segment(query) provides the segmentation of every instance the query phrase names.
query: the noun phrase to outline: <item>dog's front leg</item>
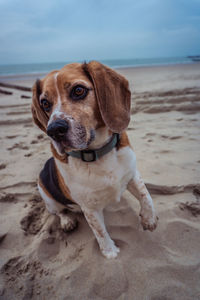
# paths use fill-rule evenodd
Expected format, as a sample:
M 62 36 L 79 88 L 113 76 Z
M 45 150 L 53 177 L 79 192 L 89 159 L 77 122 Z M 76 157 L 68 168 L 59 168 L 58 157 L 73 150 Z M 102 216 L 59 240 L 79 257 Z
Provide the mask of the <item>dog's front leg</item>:
M 85 208 L 87 209 L 83 209 L 84 214 L 86 219 L 94 234 L 98 242 L 101 251 L 105 257 L 110 258 L 115 258 L 120 250 L 117 248 L 107 232 L 104 222 L 103 212 L 101 211 L 97 211 L 90 209 Z
M 138 171 L 136 171 L 135 177 L 130 181 L 127 187 L 128 190 L 139 200 L 141 208 L 140 214 L 141 218 L 141 223 L 143 227 L 144 230 L 148 230 L 152 231 L 156 228 L 158 219 L 155 212 L 152 199 Z

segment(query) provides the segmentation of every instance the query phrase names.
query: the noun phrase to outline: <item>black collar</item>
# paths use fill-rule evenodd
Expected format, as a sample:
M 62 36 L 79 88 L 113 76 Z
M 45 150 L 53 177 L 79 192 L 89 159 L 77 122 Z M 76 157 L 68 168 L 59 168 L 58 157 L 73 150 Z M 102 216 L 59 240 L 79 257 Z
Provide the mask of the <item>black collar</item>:
M 114 133 L 111 139 L 107 144 L 100 148 L 96 149 L 92 149 L 77 151 L 65 152 L 69 155 L 73 157 L 78 158 L 85 162 L 92 162 L 97 160 L 109 152 L 115 147 L 116 147 L 119 141 L 120 137 L 121 136 L 117 133 Z

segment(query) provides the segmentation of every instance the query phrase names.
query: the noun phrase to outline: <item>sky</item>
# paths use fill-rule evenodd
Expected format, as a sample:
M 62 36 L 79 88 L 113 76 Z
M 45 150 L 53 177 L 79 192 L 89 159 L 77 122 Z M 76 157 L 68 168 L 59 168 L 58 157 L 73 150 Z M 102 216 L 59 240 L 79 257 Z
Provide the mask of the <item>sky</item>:
M 0 0 L 0 64 L 34 63 L 89 60 L 94 59 L 114 59 L 172 57 L 200 54 L 200 0 Z

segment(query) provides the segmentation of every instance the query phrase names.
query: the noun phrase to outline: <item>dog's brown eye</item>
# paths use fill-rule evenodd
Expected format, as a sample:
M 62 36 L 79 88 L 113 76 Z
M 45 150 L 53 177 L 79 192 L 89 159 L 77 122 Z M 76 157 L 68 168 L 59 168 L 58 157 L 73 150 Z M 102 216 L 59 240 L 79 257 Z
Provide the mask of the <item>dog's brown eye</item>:
M 84 99 L 86 96 L 88 92 L 88 89 L 85 87 L 81 85 L 76 85 L 78 86 L 75 86 L 72 90 L 70 94 L 70 96 L 73 100 L 77 100 Z
M 81 96 L 84 92 L 84 88 L 80 86 L 79 86 L 75 88 L 75 93 L 77 96 Z
M 50 112 L 51 104 L 47 99 L 46 101 L 46 99 L 42 99 L 41 101 L 41 105 L 44 111 L 48 112 L 49 110 Z

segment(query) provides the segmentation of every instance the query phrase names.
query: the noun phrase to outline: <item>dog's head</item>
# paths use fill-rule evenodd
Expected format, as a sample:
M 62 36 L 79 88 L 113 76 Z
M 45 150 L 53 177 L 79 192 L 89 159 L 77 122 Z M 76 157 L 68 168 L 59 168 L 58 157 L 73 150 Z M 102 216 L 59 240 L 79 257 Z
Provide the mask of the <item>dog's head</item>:
M 131 96 L 128 85 L 128 81 L 122 76 L 111 69 L 97 62 L 93 62 L 81 64 L 77 63 L 66 65 L 59 71 L 54 71 L 50 73 L 42 80 L 37 80 L 33 87 L 32 110 L 33 118 L 38 127 L 50 136 L 60 153 L 71 150 L 77 150 L 86 149 L 95 138 L 95 133 L 97 129 L 105 126 L 114 133 L 119 133 L 127 128 L 130 118 L 130 98 Z

